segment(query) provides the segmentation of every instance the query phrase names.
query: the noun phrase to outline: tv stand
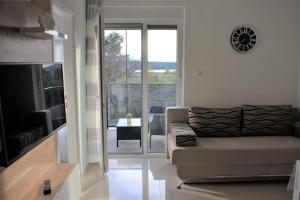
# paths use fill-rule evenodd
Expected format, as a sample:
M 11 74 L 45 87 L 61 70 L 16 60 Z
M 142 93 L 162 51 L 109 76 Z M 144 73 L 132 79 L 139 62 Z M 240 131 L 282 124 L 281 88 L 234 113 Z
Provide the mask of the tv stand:
M 57 139 L 57 133 L 55 133 L 8 167 L 0 171 L 0 200 L 17 199 L 64 199 L 68 200 L 79 199 L 81 194 L 80 181 L 80 172 L 78 164 L 70 163 L 62 164 L 58 162 Z M 44 196 L 42 186 L 45 179 L 51 179 L 52 194 Z

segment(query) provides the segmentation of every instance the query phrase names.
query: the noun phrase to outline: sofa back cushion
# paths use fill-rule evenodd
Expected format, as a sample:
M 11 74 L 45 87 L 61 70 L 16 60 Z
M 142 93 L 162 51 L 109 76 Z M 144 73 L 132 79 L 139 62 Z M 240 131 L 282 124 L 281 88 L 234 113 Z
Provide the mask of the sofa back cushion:
M 191 107 L 189 113 L 189 124 L 193 130 L 194 130 L 198 137 L 205 136 L 241 136 L 241 107 L 229 108 L 213 108 Z
M 288 105 L 272 106 L 261 106 L 245 105 L 242 106 L 243 110 L 243 124 L 242 135 L 257 135 L 255 136 L 264 135 L 270 135 L 274 136 L 283 135 L 292 135 L 292 106 Z

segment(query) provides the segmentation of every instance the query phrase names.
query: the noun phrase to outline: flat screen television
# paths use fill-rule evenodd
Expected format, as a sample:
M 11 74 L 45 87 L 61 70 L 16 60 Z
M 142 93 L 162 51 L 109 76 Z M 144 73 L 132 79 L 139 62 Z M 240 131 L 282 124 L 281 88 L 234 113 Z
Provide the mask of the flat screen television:
M 53 64 L 49 65 L 37 64 L 0 64 L 0 143 L 0 166 L 7 167 L 22 156 L 39 144 L 56 131 L 66 124 L 65 102 L 63 78 L 63 68 L 62 64 Z

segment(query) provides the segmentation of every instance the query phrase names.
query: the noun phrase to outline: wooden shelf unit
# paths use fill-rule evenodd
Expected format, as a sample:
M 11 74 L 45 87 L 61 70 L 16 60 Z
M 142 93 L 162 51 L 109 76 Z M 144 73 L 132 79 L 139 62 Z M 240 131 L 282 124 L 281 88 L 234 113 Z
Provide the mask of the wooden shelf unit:
M 54 198 L 61 188 L 61 187 L 77 165 L 72 163 L 62 164 L 58 163 L 57 137 L 57 133 L 55 133 L 48 138 L 36 147 L 30 151 L 11 165 L 0 172 L 0 200 L 9 200 L 52 199 Z M 43 196 L 43 183 L 46 178 L 51 180 L 52 193 L 50 195 Z

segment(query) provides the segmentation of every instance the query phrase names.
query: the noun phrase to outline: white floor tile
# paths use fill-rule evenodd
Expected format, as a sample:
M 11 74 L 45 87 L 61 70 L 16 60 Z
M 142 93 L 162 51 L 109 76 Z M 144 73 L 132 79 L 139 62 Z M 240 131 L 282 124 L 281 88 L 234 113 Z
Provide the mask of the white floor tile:
M 169 160 L 161 158 L 141 159 L 118 158 L 109 160 L 109 171 L 104 177 L 100 177 L 97 164 L 93 164 L 89 166 L 86 175 L 82 178 L 83 193 L 82 200 L 133 200 L 137 199 L 142 200 L 162 200 L 166 199 L 171 200 L 242 200 L 287 200 L 292 198 L 286 191 L 287 182 L 271 182 L 261 183 L 257 182 L 249 183 L 206 184 L 183 185 L 184 190 L 178 190 L 176 187 L 180 181 L 177 176 L 175 166 L 172 166 Z

